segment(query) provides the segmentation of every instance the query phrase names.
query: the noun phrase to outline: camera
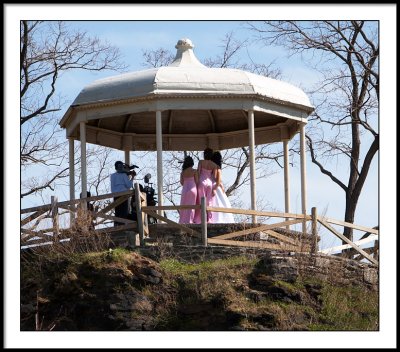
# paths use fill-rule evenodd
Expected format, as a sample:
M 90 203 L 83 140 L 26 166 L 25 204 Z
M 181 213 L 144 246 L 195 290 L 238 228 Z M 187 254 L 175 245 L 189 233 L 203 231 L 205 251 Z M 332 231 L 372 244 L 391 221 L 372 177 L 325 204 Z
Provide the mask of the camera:
M 139 187 L 140 191 L 145 193 L 146 197 L 146 202 L 147 206 L 156 206 L 157 203 L 155 190 L 152 183 L 150 183 L 151 176 L 150 172 L 144 176 L 144 180 L 145 186 L 139 184 Z M 137 217 L 135 201 L 135 196 L 132 196 L 131 201 L 131 207 L 132 211 L 130 215 L 132 220 L 137 221 Z M 149 224 L 153 224 L 157 223 L 157 219 L 151 216 L 148 216 L 148 222 Z
M 121 173 L 125 173 L 128 175 L 136 176 L 136 171 L 135 173 L 134 169 L 139 167 L 135 165 L 129 165 L 120 161 L 117 161 L 115 164 L 115 168 L 117 172 Z
M 130 165 L 124 164 L 123 167 L 123 172 L 127 173 L 129 175 L 136 176 L 136 171 L 135 173 L 134 169 L 137 168 L 139 167 L 135 165 L 128 166 Z

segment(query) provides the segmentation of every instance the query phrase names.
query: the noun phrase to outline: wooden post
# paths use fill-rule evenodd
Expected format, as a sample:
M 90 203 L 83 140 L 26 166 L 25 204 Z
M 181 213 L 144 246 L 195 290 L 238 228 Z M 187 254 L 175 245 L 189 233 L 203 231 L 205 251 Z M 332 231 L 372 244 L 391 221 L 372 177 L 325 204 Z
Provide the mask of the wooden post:
M 130 165 L 130 152 L 129 150 L 125 150 L 124 152 L 124 156 L 125 162 L 126 164 Z
M 148 215 L 143 210 L 142 212 L 142 220 L 144 236 L 148 237 L 149 235 L 148 219 Z M 147 207 L 147 200 L 146 195 L 144 195 L 143 200 L 142 202 L 141 200 L 141 207 Z
M 137 221 L 137 225 L 139 234 L 140 246 L 144 246 L 144 231 L 142 214 L 141 205 L 141 201 L 139 184 L 136 182 L 134 186 L 135 190 L 135 201 L 136 205 Z
M 201 200 L 201 227 L 202 239 L 202 243 L 206 248 L 207 246 L 207 212 L 206 201 L 206 197 L 202 197 Z
M 51 196 L 51 212 L 53 224 L 53 229 L 54 241 L 58 241 L 59 234 L 59 230 L 58 211 L 57 200 L 58 200 L 56 196 Z
M 317 239 L 317 209 L 316 207 L 312 207 L 311 213 L 312 221 L 312 237 L 311 252 L 313 253 L 317 253 L 318 248 Z
M 376 241 L 375 239 L 373 250 L 373 258 L 377 260 L 379 260 L 379 243 L 378 238 Z

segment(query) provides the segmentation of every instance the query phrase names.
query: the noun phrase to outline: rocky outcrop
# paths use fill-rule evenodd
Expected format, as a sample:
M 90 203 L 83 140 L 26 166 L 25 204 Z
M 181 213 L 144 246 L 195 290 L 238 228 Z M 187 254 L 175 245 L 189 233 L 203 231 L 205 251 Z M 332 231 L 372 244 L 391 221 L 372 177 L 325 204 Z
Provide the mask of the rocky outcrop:
M 172 255 L 183 262 L 192 263 L 221 259 L 229 257 L 241 255 L 259 258 L 267 274 L 276 279 L 289 282 L 293 282 L 300 277 L 313 277 L 333 284 L 356 285 L 364 286 L 372 290 L 377 291 L 379 282 L 378 277 L 378 268 L 374 265 L 349 259 L 321 254 L 308 254 L 289 252 L 266 251 L 265 249 L 233 247 L 223 246 L 178 246 L 162 248 L 154 246 L 145 248 L 138 250 L 143 254 L 158 261 L 161 255 Z
M 326 285 L 346 290 L 352 287 L 370 292 L 364 297 L 375 297 L 378 289 L 378 270 L 371 265 L 330 256 L 318 255 L 303 255 L 292 253 L 264 252 L 265 250 L 223 247 L 177 246 L 168 252 L 171 263 L 186 270 L 181 273 L 165 269 L 158 263 L 166 253 L 165 248 L 149 247 L 134 251 L 113 251 L 84 257 L 78 260 L 65 258 L 57 262 L 24 263 L 22 267 L 21 308 L 21 330 L 107 331 L 140 330 L 165 330 L 169 331 L 192 330 L 308 330 L 313 327 L 311 322 L 332 325 L 323 314 L 327 290 Z M 201 268 L 203 263 L 238 257 L 251 258 L 241 264 L 227 264 L 214 270 Z M 371 322 L 375 317 L 374 311 L 362 311 Z M 33 265 L 40 265 L 40 270 L 32 270 Z M 34 272 L 42 275 L 33 277 Z
M 41 281 L 23 288 L 21 301 L 21 330 L 49 329 L 56 330 L 81 331 L 118 330 L 144 330 L 153 329 L 153 318 L 151 314 L 155 305 L 142 291 L 143 287 L 160 284 L 162 280 L 162 275 L 157 263 L 136 253 L 132 252 L 127 254 L 123 264 L 116 262 L 110 254 L 105 255 L 101 263 L 94 263 L 89 260 L 78 264 L 72 262 L 67 264 L 65 260 L 54 267 L 46 265 L 43 273 L 47 276 Z M 38 316 L 41 320 L 38 327 L 36 321 Z

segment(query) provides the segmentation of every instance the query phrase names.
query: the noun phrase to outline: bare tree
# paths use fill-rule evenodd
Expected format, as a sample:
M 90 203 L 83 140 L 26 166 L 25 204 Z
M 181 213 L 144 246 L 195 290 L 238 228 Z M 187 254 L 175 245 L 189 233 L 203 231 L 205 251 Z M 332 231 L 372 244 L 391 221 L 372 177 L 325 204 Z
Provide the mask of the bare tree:
M 204 64 L 209 67 L 227 68 L 232 67 L 237 68 L 242 65 L 238 57 L 238 53 L 239 53 L 246 47 L 247 41 L 245 40 L 239 40 L 235 38 L 233 32 L 228 32 L 225 36 L 221 41 L 221 45 L 219 46 L 221 49 L 221 53 L 215 57 L 205 59 Z
M 345 192 L 346 206 L 344 216 L 345 221 L 353 224 L 359 198 L 370 169 L 371 163 L 379 148 L 379 135 L 377 127 L 379 84 L 378 59 L 379 55 L 378 32 L 378 23 L 371 21 L 266 21 L 261 24 L 257 22 L 249 23 L 250 28 L 255 32 L 259 40 L 268 45 L 279 45 L 288 49 L 291 55 L 299 54 L 310 63 L 308 54 L 312 54 L 314 59 L 318 58 L 317 68 L 323 75 L 323 79 L 318 88 L 311 92 L 313 99 L 316 103 L 316 109 L 309 121 L 307 135 L 307 140 L 312 162 L 337 185 Z M 326 163 L 327 159 L 339 161 L 343 166 L 342 158 L 346 158 L 349 171 L 348 180 L 341 180 L 335 171 L 330 170 Z M 352 230 L 346 227 L 343 234 L 352 240 Z
M 221 42 L 220 46 L 222 53 L 214 57 L 207 58 L 204 60 L 204 64 L 209 67 L 228 68 L 235 68 L 272 78 L 277 79 L 281 76 L 281 72 L 278 68 L 274 67 L 275 63 L 273 62 L 267 64 L 265 63 L 258 63 L 254 62 L 247 50 L 249 42 L 248 40 L 239 40 L 234 37 L 234 32 L 232 31 L 225 35 Z M 238 58 L 239 54 L 245 49 L 247 52 L 248 61 L 244 62 Z
M 21 147 L 21 167 L 22 175 L 27 177 L 22 177 L 21 188 L 21 198 L 32 194 L 36 194 L 47 188 L 54 191 L 54 186 L 56 181 L 64 179 L 68 176 L 68 166 L 65 166 L 65 154 L 62 149 L 66 142 L 60 143 L 57 138 L 58 132 L 57 120 L 53 120 L 43 115 L 38 121 L 28 121 L 21 133 L 22 140 Z M 47 172 L 43 171 L 47 168 Z
M 163 48 L 159 48 L 155 50 L 143 50 L 142 54 L 143 54 L 144 61 L 141 65 L 147 67 L 152 67 L 156 68 L 157 67 L 166 66 L 171 63 L 174 59 L 174 57 L 173 53 Z
M 115 151 L 109 148 L 101 146 L 91 145 L 87 150 L 87 171 L 88 175 L 87 182 L 87 189 L 90 191 L 92 195 L 99 195 L 107 193 L 109 189 L 110 185 L 110 179 L 109 181 L 110 173 L 110 166 L 114 169 L 115 157 Z
M 120 61 L 119 50 L 106 43 L 102 43 L 98 38 L 89 37 L 85 32 L 71 30 L 65 21 L 21 21 L 20 28 L 20 88 L 21 110 L 20 122 L 21 128 L 21 153 L 22 183 L 21 198 L 30 195 L 39 193 L 46 189 L 53 189 L 57 181 L 65 179 L 68 175 L 68 166 L 65 162 L 65 156 L 66 142 L 57 123 L 60 118 L 59 114 L 63 105 L 62 98 L 56 94 L 57 82 L 61 75 L 75 69 L 95 71 L 108 70 L 119 70 L 124 68 Z

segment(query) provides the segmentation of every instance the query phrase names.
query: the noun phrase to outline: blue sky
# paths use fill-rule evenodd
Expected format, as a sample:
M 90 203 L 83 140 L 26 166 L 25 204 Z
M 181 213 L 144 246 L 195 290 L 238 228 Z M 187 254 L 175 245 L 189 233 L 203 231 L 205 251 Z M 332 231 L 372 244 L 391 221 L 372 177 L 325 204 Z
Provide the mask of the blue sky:
M 396 50 L 394 29 L 396 25 L 394 9 L 387 6 L 365 6 L 361 7 L 344 5 L 336 6 L 255 6 L 160 6 L 79 6 L 17 5 L 6 8 L 5 16 L 6 50 L 6 95 L 5 128 L 6 171 L 5 190 L 7 205 L 6 211 L 7 247 L 5 258 L 8 262 L 11 253 L 17 253 L 12 258 L 13 267 L 18 267 L 18 245 L 19 200 L 16 195 L 19 183 L 15 162 L 18 158 L 19 143 L 18 130 L 19 99 L 18 95 L 19 75 L 18 59 L 19 43 L 19 20 L 29 18 L 83 20 L 73 24 L 79 26 L 119 47 L 130 70 L 143 70 L 141 50 L 163 47 L 174 52 L 177 40 L 183 37 L 190 38 L 195 45 L 194 52 L 200 61 L 215 54 L 224 35 L 235 28 L 239 39 L 243 32 L 239 21 L 226 21 L 233 19 L 311 19 L 316 19 L 326 16 L 343 19 L 347 16 L 381 21 L 381 62 L 382 91 L 380 116 L 384 117 L 380 125 L 381 140 L 380 151 L 380 220 L 381 232 L 385 236 L 381 242 L 381 252 L 386 254 L 380 258 L 380 282 L 387 284 L 394 273 L 396 233 L 395 196 L 397 166 L 393 162 L 396 158 L 395 142 L 396 106 L 394 105 L 396 93 Z M 221 339 L 207 338 L 216 347 L 265 346 L 265 339 L 281 347 L 297 347 L 303 343 L 310 347 L 329 338 L 331 346 L 366 347 L 386 347 L 390 341 L 377 334 L 363 334 L 362 339 L 348 333 L 345 340 L 333 338 L 334 332 L 327 336 L 317 335 L 312 340 L 298 333 L 295 339 L 279 339 L 259 335 L 245 340 L 232 335 Z M 308 186 L 308 209 L 315 205 L 320 209 L 327 208 L 327 215 L 339 219 L 343 218 L 344 192 L 314 167 L 308 158 L 307 168 Z M 284 80 L 296 85 L 306 86 L 316 79 L 311 69 L 298 60 L 288 59 L 281 49 L 255 47 L 251 54 L 254 60 L 259 62 L 275 60 L 275 65 L 282 70 Z M 376 226 L 378 219 L 378 161 L 376 157 L 360 200 L 355 222 L 367 226 Z M 71 103 L 84 86 L 99 78 L 117 74 L 109 72 L 76 74 L 62 78 L 60 89 Z M 283 209 L 283 173 L 278 173 L 257 185 L 258 190 L 262 189 L 277 208 Z M 291 168 L 292 212 L 300 210 L 300 181 L 298 168 Z M 54 346 L 60 342 L 55 335 L 47 335 L 45 344 L 42 335 L 40 339 L 33 335 L 29 341 L 30 347 L 36 344 Z M 8 341 L 24 342 L 21 338 L 14 340 L 19 330 L 18 313 L 15 318 L 8 309 L 7 316 L 10 321 L 7 333 L 14 327 L 16 331 Z M 385 315 L 386 320 L 380 331 L 392 334 L 396 324 L 392 315 Z M 165 346 L 173 342 L 175 346 L 187 346 L 192 336 L 186 333 L 184 340 L 177 338 L 163 340 Z M 395 289 L 382 290 L 382 302 L 396 302 Z M 104 348 L 110 342 L 100 337 L 90 344 L 85 340 L 80 340 L 80 347 L 97 345 Z M 8 287 L 19 287 L 18 274 L 7 271 Z M 83 21 L 97 19 L 118 20 L 118 22 L 95 23 Z M 199 346 L 207 346 L 207 339 L 199 340 Z M 191 20 L 173 23 L 164 19 Z M 137 343 L 146 345 L 145 340 L 136 339 Z M 193 21 L 198 19 L 216 21 L 200 22 Z M 18 301 L 9 306 L 18 308 Z M 154 338 L 152 344 L 157 345 L 158 338 Z M 140 19 L 153 20 L 149 22 L 137 21 Z M 121 22 L 121 20 L 135 20 L 135 22 Z M 14 296 L 8 290 L 7 297 Z M 73 345 L 72 340 L 65 343 Z M 347 164 L 343 171 L 347 172 Z

